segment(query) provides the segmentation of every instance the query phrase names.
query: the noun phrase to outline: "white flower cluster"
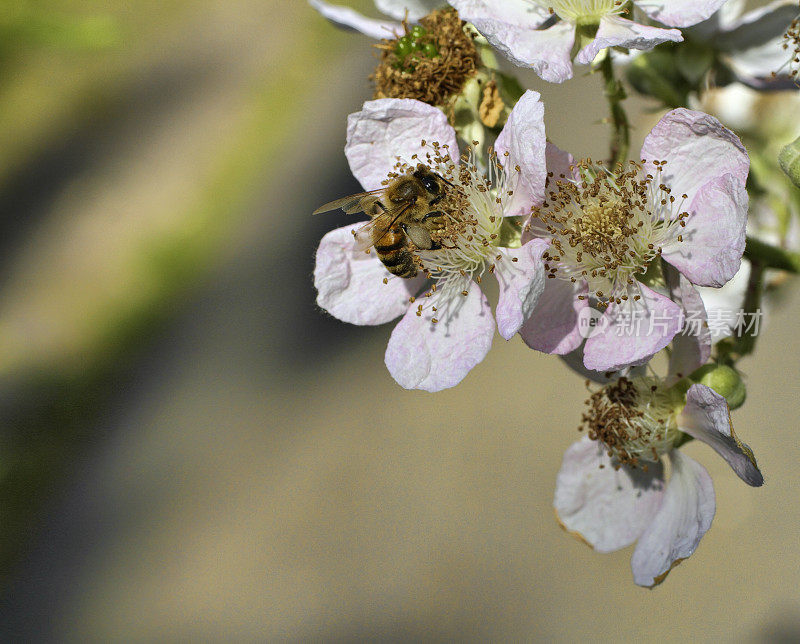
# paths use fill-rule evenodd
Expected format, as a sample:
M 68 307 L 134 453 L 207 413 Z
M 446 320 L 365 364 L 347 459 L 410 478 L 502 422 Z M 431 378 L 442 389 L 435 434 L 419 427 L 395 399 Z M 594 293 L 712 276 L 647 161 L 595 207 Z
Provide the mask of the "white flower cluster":
M 742 17 L 738 7 L 722 7 L 724 0 L 628 2 L 613 0 L 527 0 L 375 1 L 392 20 L 369 19 L 345 7 L 309 0 L 329 20 L 381 40 L 382 59 L 376 74 L 376 97 L 348 117 L 345 156 L 365 192 L 334 201 L 320 209 L 366 214 L 368 220 L 329 232 L 320 242 L 314 279 L 320 307 L 344 322 L 374 326 L 400 318 L 389 339 L 384 362 L 400 386 L 433 392 L 458 385 L 489 352 L 496 329 L 506 341 L 518 334 L 529 348 L 561 356 L 577 371 L 595 381 L 581 425 L 587 436 L 567 450 L 556 484 L 555 506 L 562 525 L 604 553 L 637 543 L 632 562 L 635 583 L 649 587 L 661 582 L 673 566 L 693 553 L 716 512 L 713 487 L 706 469 L 678 449 L 692 438 L 710 445 L 748 486 L 764 483 L 751 449 L 733 433 L 729 411 L 744 402 L 744 387 L 735 363 L 755 345 L 753 326 L 730 325 L 712 331 L 709 321 L 740 308 L 741 317 L 761 315 L 758 298 L 767 267 L 790 270 L 796 258 L 785 245 L 747 239 L 751 159 L 741 139 L 712 115 L 686 106 L 701 106 L 712 78 L 735 75 L 753 87 L 776 86 L 773 73 L 755 63 L 754 51 L 780 50 L 780 38 L 793 19 L 784 1 Z M 547 139 L 541 94 L 516 88 L 495 66 L 492 49 L 554 83 L 571 78 L 573 60 L 604 72 L 614 130 L 611 162 L 576 159 Z M 628 124 L 620 81 L 615 79 L 611 48 L 642 51 L 655 64 L 680 55 L 684 71 L 669 89 L 650 92 L 671 107 L 648 135 L 637 157 L 627 159 Z M 666 349 L 669 373 L 655 377 L 648 363 Z M 493 308 L 481 285 L 490 276 L 498 282 L 499 296 Z M 703 33 L 707 47 L 681 50 Z M 686 60 L 696 64 L 697 78 L 689 79 Z M 666 456 L 672 465 L 668 481 L 662 463 Z

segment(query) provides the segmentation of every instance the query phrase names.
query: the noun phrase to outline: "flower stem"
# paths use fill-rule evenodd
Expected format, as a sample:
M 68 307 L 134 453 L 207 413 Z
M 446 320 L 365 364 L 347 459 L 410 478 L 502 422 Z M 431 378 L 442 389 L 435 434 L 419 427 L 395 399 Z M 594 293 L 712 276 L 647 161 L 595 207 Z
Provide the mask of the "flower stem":
M 760 307 L 764 284 L 764 274 L 765 266 L 758 261 L 751 260 L 751 269 L 744 301 L 743 308 L 746 315 L 750 316 L 750 324 L 746 327 L 736 343 L 735 352 L 739 358 L 747 355 L 754 350 L 761 319 L 755 319 L 751 316 L 760 316 Z
M 615 78 L 611 51 L 608 49 L 600 65 L 605 84 L 604 93 L 609 103 L 610 115 L 610 122 L 613 128 L 610 146 L 610 167 L 615 168 L 619 165 L 624 165 L 627 160 L 629 147 L 629 137 L 630 125 L 625 111 L 621 104 L 627 95 L 621 82 Z
M 784 270 L 793 273 L 800 273 L 800 254 L 780 248 L 751 237 L 747 237 L 744 255 L 748 259 L 755 264 L 757 263 L 764 268 L 768 268 Z

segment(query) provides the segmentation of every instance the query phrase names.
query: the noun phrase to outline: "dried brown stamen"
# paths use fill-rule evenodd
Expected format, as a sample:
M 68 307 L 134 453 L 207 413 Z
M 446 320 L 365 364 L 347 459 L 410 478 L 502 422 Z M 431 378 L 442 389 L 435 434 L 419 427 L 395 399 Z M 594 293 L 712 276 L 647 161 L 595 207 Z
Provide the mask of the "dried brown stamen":
M 678 431 L 672 418 L 671 395 L 652 379 L 637 379 L 637 383 L 623 377 L 593 394 L 586 401 L 589 410 L 583 414 L 579 431 L 587 431 L 589 438 L 602 442 L 617 468 L 623 465 L 647 469 L 646 462 L 657 461 L 661 453 L 670 446 Z

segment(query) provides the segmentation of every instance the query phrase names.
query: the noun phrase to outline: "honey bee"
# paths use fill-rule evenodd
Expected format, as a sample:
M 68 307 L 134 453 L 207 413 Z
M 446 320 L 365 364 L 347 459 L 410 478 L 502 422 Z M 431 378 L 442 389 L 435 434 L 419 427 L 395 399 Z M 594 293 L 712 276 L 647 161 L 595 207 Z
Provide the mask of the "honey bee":
M 419 163 L 416 169 L 394 179 L 383 188 L 338 199 L 321 206 L 312 214 L 317 214 L 341 208 L 347 214 L 363 212 L 372 218 L 355 231 L 354 235 L 357 250 L 366 250 L 373 246 L 378 257 L 390 272 L 400 277 L 409 278 L 416 276 L 419 267 L 414 255 L 414 250 L 434 250 L 442 247 L 434 238 L 445 228 L 445 215 L 434 207 L 446 196 L 447 187 L 453 184 Z

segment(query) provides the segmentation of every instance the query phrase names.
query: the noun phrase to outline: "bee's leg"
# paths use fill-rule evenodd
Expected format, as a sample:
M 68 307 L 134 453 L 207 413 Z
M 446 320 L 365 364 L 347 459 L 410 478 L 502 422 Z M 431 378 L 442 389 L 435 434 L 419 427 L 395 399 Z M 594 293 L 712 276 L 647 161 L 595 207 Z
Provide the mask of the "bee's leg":
M 409 225 L 403 224 L 402 227 L 408 238 L 417 249 L 424 250 L 430 250 L 434 243 L 428 230 L 418 225 Z
M 422 222 L 429 231 L 435 232 L 443 230 L 446 224 L 446 216 L 440 211 L 428 212 L 423 218 Z

